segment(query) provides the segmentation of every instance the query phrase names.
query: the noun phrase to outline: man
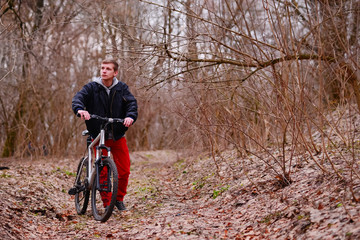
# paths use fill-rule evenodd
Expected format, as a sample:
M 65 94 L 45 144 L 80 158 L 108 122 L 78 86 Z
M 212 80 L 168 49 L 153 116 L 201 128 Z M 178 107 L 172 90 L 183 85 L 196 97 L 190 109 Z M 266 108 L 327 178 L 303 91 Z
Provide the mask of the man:
M 137 101 L 130 91 L 127 85 L 116 78 L 119 66 L 115 60 L 104 60 L 101 65 L 101 77 L 95 79 L 94 81 L 87 84 L 75 95 L 72 101 L 72 108 L 75 114 L 79 115 L 84 119 L 88 130 L 92 138 L 96 137 L 100 130 L 100 122 L 95 119 L 90 119 L 90 114 L 95 114 L 104 117 L 121 118 L 125 119 L 123 125 L 116 123 L 109 125 L 109 129 L 105 144 L 111 148 L 112 155 L 118 171 L 118 186 L 117 201 L 115 205 L 120 211 L 126 210 L 123 200 L 127 190 L 128 180 L 130 173 L 130 162 L 129 151 L 126 143 L 125 134 L 127 130 L 136 120 L 138 115 L 137 108 Z M 110 194 L 102 194 L 102 198 L 105 208 L 110 204 Z

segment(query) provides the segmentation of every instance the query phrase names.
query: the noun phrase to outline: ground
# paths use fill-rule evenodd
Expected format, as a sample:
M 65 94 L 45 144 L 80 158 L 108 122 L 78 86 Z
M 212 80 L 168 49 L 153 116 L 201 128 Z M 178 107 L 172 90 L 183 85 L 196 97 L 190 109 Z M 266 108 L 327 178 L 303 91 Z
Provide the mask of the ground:
M 128 194 L 124 200 L 129 211 L 123 212 L 115 211 L 107 222 L 101 223 L 94 220 L 91 214 L 90 206 L 85 215 L 81 216 L 76 214 L 73 197 L 68 195 L 67 190 L 73 185 L 78 158 L 34 158 L 20 159 L 14 158 L 0 159 L 0 166 L 9 167 L 0 171 L 0 230 L 2 239 L 360 239 L 360 204 L 353 199 L 347 188 L 348 185 L 332 174 L 326 174 L 319 169 L 314 162 L 305 160 L 303 156 L 294 159 L 291 176 L 291 185 L 282 185 L 267 172 L 266 165 L 251 156 L 241 158 L 231 151 L 224 152 L 220 158 L 206 155 L 193 157 L 168 150 L 163 151 L 135 152 L 131 154 L 132 163 Z M 355 188 L 355 194 L 359 194 L 359 188 Z

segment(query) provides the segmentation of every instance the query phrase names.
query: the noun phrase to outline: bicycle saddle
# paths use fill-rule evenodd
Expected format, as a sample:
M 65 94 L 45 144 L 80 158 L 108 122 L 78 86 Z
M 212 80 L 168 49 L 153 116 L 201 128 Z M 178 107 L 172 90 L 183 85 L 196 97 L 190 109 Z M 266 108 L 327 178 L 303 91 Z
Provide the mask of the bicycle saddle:
M 89 131 L 88 130 L 84 130 L 83 132 L 82 130 L 82 136 L 84 136 L 89 135 Z

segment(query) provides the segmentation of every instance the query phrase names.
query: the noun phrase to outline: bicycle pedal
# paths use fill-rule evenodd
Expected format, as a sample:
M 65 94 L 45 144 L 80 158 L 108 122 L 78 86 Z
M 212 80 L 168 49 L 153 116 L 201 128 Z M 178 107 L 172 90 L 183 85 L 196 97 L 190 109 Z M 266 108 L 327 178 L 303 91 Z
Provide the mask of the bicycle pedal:
M 74 194 L 78 193 L 78 191 L 76 187 L 72 187 L 74 188 L 69 189 L 68 194 L 71 195 L 76 195 Z

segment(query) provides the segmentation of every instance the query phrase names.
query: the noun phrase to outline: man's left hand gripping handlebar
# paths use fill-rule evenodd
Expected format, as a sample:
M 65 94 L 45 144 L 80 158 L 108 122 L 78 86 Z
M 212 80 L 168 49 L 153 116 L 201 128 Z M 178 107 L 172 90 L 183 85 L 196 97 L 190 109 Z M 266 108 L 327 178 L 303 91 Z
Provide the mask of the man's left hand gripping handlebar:
M 127 116 L 124 120 L 124 126 L 126 127 L 130 127 L 134 121 L 132 118 L 128 117 Z

